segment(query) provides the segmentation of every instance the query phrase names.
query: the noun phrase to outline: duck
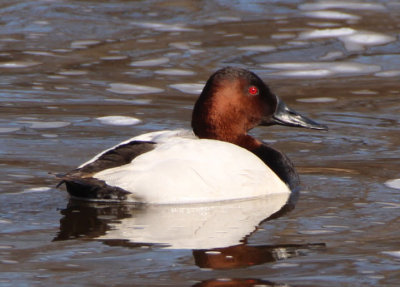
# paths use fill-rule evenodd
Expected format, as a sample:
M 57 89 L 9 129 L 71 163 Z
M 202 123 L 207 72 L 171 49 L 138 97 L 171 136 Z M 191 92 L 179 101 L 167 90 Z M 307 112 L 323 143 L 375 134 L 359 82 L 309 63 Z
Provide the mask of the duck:
M 60 180 L 59 185 L 64 184 L 71 198 L 92 201 L 119 202 L 146 204 L 188 204 L 248 199 L 267 196 L 273 194 L 289 194 L 300 188 L 299 175 L 290 159 L 282 152 L 251 136 L 248 132 L 255 127 L 277 125 L 327 131 L 327 127 L 312 120 L 288 107 L 278 96 L 274 94 L 263 80 L 251 71 L 236 67 L 225 67 L 214 72 L 207 81 L 193 108 L 191 124 L 192 130 L 183 129 L 155 131 L 136 136 L 105 150 L 71 171 L 58 176 Z

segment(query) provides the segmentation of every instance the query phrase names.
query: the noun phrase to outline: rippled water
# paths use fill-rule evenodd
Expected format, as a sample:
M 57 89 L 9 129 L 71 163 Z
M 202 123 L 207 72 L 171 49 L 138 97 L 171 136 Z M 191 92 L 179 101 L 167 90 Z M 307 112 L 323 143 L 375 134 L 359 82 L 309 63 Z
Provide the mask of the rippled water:
M 397 1 L 152 1 L 1 1 L 0 6 L 0 170 L 0 286 L 69 286 L 73 285 L 124 286 L 397 286 L 400 279 L 400 215 L 399 138 L 400 6 Z M 66 193 L 55 188 L 57 182 L 50 173 L 64 172 L 82 163 L 98 152 L 123 140 L 146 131 L 189 127 L 192 105 L 209 75 L 218 68 L 227 65 L 245 67 L 259 74 L 291 107 L 329 126 L 329 133 L 280 127 L 258 128 L 251 133 L 285 152 L 295 162 L 303 183 L 303 190 L 294 210 L 275 213 L 287 199 L 273 198 L 264 202 L 236 203 L 231 205 L 149 208 L 122 206 L 87 205 L 69 201 Z

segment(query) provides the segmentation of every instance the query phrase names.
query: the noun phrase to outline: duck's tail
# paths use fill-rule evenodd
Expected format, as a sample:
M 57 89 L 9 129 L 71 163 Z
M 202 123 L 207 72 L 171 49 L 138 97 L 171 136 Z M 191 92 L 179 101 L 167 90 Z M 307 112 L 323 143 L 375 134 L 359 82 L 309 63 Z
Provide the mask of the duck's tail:
M 87 200 L 121 201 L 126 200 L 129 193 L 125 190 L 120 188 L 107 185 L 104 181 L 91 177 L 87 177 L 83 178 L 72 174 L 66 174 L 64 175 L 60 174 L 55 176 L 61 181 L 56 186 L 58 189 L 61 185 L 65 184 L 67 191 L 72 197 Z

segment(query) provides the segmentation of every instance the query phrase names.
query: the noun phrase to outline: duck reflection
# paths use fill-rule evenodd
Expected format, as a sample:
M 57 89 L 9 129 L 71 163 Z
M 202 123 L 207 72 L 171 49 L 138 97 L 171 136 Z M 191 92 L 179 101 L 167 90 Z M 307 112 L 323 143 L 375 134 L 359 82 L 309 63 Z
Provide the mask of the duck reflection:
M 305 254 L 308 250 L 323 247 L 323 244 L 304 244 L 274 245 L 250 246 L 244 243 L 238 245 L 210 250 L 193 250 L 193 253 L 196 265 L 202 268 L 219 269 L 229 269 L 263 264 L 298 256 Z
M 272 282 L 264 280 L 258 279 L 231 279 L 226 278 L 222 279 L 217 279 L 207 280 L 193 285 L 193 287 L 254 287 L 258 286 L 269 287 L 290 287 L 289 285 L 285 284 L 279 284 Z
M 295 207 L 296 196 L 285 194 L 276 194 L 266 197 L 241 201 L 188 205 L 141 205 L 137 206 L 127 205 L 106 205 L 82 202 L 71 200 L 66 209 L 61 211 L 63 217 L 60 221 L 60 231 L 54 240 L 65 240 L 83 237 L 94 238 L 112 246 L 136 247 L 141 246 L 156 245 L 171 249 L 187 249 L 192 250 L 195 262 L 200 268 L 227 269 L 255 265 L 300 255 L 301 250 L 308 249 L 313 246 L 307 245 L 251 246 L 247 245 L 247 238 L 256 230 L 260 223 L 281 216 Z

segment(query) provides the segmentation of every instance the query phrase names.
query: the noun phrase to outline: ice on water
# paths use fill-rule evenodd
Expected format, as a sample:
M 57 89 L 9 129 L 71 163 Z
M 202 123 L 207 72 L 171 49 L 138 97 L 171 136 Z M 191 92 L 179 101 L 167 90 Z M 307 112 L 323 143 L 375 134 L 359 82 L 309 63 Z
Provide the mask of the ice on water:
M 18 123 L 24 124 L 28 124 L 30 128 L 35 129 L 53 129 L 65 127 L 71 124 L 70 122 L 62 121 L 21 121 Z
M 96 118 L 98 120 L 103 124 L 110 125 L 124 126 L 131 125 L 135 125 L 141 122 L 141 120 L 133 117 L 125 116 L 105 116 Z
M 385 184 L 387 186 L 394 189 L 400 189 L 400 178 L 398 179 L 394 179 L 386 181 Z
M 144 94 L 159 93 L 165 91 L 162 89 L 158 88 L 149 86 L 132 84 L 122 83 L 111 83 L 109 89 L 106 89 L 109 91 L 118 94 L 132 94 L 130 95 Z
M 10 61 L 6 62 L 0 62 L 0 68 L 25 68 L 35 66 L 41 64 L 40 62 L 32 61 Z
M 268 52 L 276 50 L 276 47 L 275 47 L 271 45 L 251 45 L 247 46 L 242 46 L 238 48 L 240 50 L 256 52 Z
M 368 10 L 383 11 L 387 9 L 384 5 L 375 3 L 370 3 L 350 1 L 319 1 L 321 2 L 312 3 L 308 3 L 299 5 L 300 10 L 316 10 L 337 9 L 341 9 L 362 10 Z
M 365 49 L 367 47 L 382 45 L 387 44 L 396 40 L 394 36 L 384 34 L 370 31 L 361 31 L 346 27 L 342 27 L 340 28 L 314 29 L 314 30 L 305 31 L 299 34 L 299 39 L 304 40 L 330 38 L 338 38 L 344 44 L 345 48 L 349 51 L 356 51 Z
M 142 60 L 138 60 L 131 62 L 130 66 L 139 67 L 146 67 L 157 66 L 168 63 L 169 62 L 169 58 L 163 57 L 159 57 L 161 58 L 157 58 Z
M 178 76 L 188 76 L 197 74 L 193 71 L 181 69 L 161 69 L 154 72 L 157 74 L 163 75 Z
M 201 92 L 204 86 L 204 84 L 194 83 L 184 83 L 180 84 L 172 84 L 168 86 L 184 93 L 199 95 Z
M 303 14 L 306 16 L 313 18 L 329 19 L 342 20 L 356 20 L 360 19 L 360 17 L 356 15 L 351 14 L 337 11 L 333 11 L 325 10 L 323 11 L 314 11 L 304 12 Z
M 381 70 L 381 67 L 378 65 L 364 64 L 355 62 L 344 61 L 340 62 L 297 62 L 275 63 L 262 64 L 261 66 L 266 68 L 273 69 L 281 71 L 271 73 L 273 75 L 277 75 L 291 77 L 315 77 L 338 76 L 344 76 L 350 74 L 367 74 L 377 72 Z

